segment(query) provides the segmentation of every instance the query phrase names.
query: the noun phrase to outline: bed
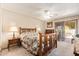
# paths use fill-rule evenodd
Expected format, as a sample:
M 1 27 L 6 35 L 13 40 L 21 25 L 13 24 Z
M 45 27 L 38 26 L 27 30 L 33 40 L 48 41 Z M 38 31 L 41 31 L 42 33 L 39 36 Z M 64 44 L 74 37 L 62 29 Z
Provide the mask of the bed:
M 53 34 L 48 34 L 38 33 L 36 29 L 37 28 L 21 28 L 20 26 L 19 33 L 20 33 L 21 43 L 22 45 L 26 50 L 34 55 L 38 56 L 47 55 L 51 50 L 52 49 L 57 47 L 57 38 L 56 34 L 52 33 Z

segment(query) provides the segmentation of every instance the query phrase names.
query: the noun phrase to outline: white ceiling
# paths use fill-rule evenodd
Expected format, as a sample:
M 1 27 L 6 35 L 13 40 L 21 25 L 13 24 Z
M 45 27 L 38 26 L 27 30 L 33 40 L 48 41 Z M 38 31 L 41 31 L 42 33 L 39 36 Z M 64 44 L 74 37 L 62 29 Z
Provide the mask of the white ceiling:
M 47 21 L 49 19 L 55 19 L 64 17 L 69 16 L 79 15 L 79 4 L 77 3 L 9 3 L 5 4 L 2 4 L 2 8 L 7 9 L 11 11 L 15 12 L 26 15 L 37 18 L 41 20 L 46 20 Z M 46 12 L 45 13 L 45 11 L 46 11 Z

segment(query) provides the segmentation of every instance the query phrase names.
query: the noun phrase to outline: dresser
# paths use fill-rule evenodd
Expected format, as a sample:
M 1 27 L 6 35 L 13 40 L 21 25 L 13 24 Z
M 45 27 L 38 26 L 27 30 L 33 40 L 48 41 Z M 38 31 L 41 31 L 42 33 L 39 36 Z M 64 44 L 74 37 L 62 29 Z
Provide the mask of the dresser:
M 54 33 L 54 29 L 46 29 L 45 32 L 45 34 L 49 34 Z
M 8 42 L 8 51 L 10 47 L 16 46 L 20 47 L 21 45 L 21 43 L 20 38 L 12 38 L 14 39 L 9 39 Z

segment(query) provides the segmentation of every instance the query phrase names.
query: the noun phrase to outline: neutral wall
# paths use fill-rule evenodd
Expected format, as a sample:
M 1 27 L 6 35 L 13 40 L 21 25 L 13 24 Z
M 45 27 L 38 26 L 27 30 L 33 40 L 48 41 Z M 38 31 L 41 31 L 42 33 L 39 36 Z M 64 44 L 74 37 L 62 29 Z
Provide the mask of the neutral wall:
M 44 32 L 44 26 L 45 28 L 44 23 L 44 22 L 38 19 L 27 16 L 13 12 L 8 10 L 2 9 L 3 14 L 2 17 L 3 15 L 2 21 L 3 19 L 2 32 L 2 48 L 6 48 L 7 47 L 9 35 L 8 35 L 10 27 L 13 26 L 21 27 L 32 28 L 33 26 L 33 28 L 37 27 L 35 28 L 40 27 L 42 32 Z
M 0 48 L 1 46 L 1 31 L 2 25 L 1 27 L 2 22 L 1 17 L 1 4 L 0 7 Z
M 78 35 L 79 33 L 79 19 L 78 21 Z

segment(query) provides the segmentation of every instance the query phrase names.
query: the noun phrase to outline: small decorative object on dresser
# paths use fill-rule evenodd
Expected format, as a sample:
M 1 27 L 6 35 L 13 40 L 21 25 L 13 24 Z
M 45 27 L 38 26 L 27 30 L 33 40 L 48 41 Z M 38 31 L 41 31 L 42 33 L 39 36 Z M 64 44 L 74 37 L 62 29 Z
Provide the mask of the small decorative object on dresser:
M 47 22 L 47 27 L 45 31 L 46 34 L 49 34 L 54 33 L 53 24 L 53 22 Z
M 9 39 L 8 42 L 8 51 L 11 46 L 13 47 L 14 46 L 19 46 L 20 48 L 21 44 L 20 38 L 12 38 L 14 39 Z

